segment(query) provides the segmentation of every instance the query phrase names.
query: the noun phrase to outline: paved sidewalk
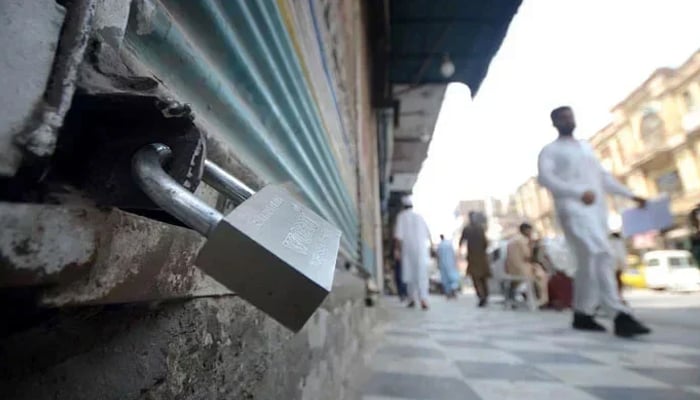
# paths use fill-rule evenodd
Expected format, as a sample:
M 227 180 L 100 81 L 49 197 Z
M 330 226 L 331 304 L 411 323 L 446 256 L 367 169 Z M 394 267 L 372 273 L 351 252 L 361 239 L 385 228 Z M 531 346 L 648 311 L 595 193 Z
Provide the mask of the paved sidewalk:
M 580 333 L 569 329 L 570 312 L 536 312 L 504 310 L 500 305 L 492 305 L 487 309 L 475 309 L 473 296 L 465 296 L 455 302 L 436 297 L 432 299 L 432 309 L 427 312 L 406 309 L 394 298 L 384 298 L 381 305 L 388 310 L 392 320 L 384 327 L 384 333 L 369 363 L 370 372 L 362 384 L 363 400 L 432 399 L 484 400 L 531 399 L 597 400 L 700 399 L 700 331 L 651 324 L 658 334 L 635 340 L 618 339 L 611 334 Z

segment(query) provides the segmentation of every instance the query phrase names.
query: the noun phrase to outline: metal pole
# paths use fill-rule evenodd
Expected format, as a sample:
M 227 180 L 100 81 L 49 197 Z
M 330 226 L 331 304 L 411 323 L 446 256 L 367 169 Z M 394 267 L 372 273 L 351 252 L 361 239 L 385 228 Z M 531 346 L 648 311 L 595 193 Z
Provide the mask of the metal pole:
M 211 161 L 205 159 L 204 167 L 204 171 L 202 179 L 208 184 L 234 201 L 236 207 L 256 193 L 242 182 Z
M 161 144 L 150 144 L 137 151 L 132 159 L 132 174 L 137 184 L 154 203 L 189 227 L 207 237 L 223 218 L 222 214 L 188 191 L 179 184 L 163 170 L 162 164 L 170 158 L 172 153 L 168 146 Z

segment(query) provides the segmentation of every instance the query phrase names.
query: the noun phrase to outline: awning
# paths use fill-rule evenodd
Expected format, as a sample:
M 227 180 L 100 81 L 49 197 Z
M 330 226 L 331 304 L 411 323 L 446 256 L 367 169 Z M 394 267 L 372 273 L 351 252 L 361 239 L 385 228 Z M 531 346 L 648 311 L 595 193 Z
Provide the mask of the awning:
M 390 7 L 391 47 L 390 52 L 390 81 L 395 84 L 408 84 L 412 85 L 436 83 L 444 84 L 451 81 L 466 83 L 472 91 L 472 96 L 476 94 L 487 72 L 490 62 L 503 41 L 509 25 L 522 0 L 480 0 L 476 1 L 432 0 L 391 0 Z M 454 74 L 449 77 L 442 76 L 440 67 L 446 55 L 455 66 Z
M 396 128 L 393 132 L 394 150 L 390 169 L 394 184 L 390 186 L 393 191 L 410 191 L 425 159 L 447 84 L 451 82 L 463 82 L 471 88 L 472 97 L 476 94 L 487 72 L 491 61 L 503 41 L 510 23 L 522 0 L 479 0 L 465 1 L 443 0 L 390 0 L 369 2 L 371 21 L 370 29 L 373 39 L 373 57 L 375 64 L 373 71 L 374 103 L 380 107 L 393 107 L 396 112 Z M 454 74 L 447 76 L 441 72 L 441 67 L 445 61 L 454 65 Z

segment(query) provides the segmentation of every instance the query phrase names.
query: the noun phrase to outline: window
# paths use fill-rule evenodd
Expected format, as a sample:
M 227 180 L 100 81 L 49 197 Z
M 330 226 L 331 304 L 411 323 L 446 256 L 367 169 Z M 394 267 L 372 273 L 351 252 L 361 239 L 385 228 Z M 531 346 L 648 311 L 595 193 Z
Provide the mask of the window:
M 659 259 L 649 259 L 647 263 L 647 266 L 650 267 L 656 267 L 660 265 L 660 263 Z
M 679 174 L 676 170 L 660 175 L 655 181 L 659 194 L 667 194 L 672 195 L 681 194 L 683 191 L 682 183 Z
M 689 91 L 685 91 L 682 96 L 683 96 L 683 100 L 685 107 L 688 112 L 695 110 L 696 107 L 696 103 L 694 98 L 692 95 Z
M 669 260 L 669 266 L 672 268 L 681 268 L 695 266 L 695 263 L 693 259 L 689 256 L 685 256 L 681 257 L 670 257 Z
M 648 145 L 654 147 L 659 146 L 663 143 L 664 129 L 664 125 L 663 121 L 656 111 L 647 110 L 642 118 L 640 126 L 641 139 Z

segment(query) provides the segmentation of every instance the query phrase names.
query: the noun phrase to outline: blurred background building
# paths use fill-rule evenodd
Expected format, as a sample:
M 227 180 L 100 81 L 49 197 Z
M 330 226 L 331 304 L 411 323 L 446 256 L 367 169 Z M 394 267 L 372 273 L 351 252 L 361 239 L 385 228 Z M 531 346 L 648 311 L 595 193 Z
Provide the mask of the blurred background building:
M 690 231 L 687 225 L 687 215 L 700 200 L 700 141 L 698 140 L 700 128 L 700 50 L 678 68 L 659 68 L 641 85 L 626 98 L 613 108 L 614 121 L 593 136 L 591 141 L 604 165 L 608 169 L 635 192 L 651 198 L 666 195 L 671 198 L 671 208 L 675 221 L 674 229 L 661 233 L 659 243 L 669 247 L 687 247 Z M 618 199 L 610 203 L 613 211 L 617 212 L 625 206 Z
M 524 220 L 518 210 L 514 195 L 504 199 L 492 197 L 481 199 L 463 200 L 458 203 L 455 210 L 456 226 L 458 230 L 454 235 L 458 240 L 462 228 L 469 222 L 468 216 L 470 212 L 474 212 L 478 213 L 481 220 L 487 222 L 487 237 L 492 241 L 496 241 L 506 239 L 514 235 L 517 231 L 518 225 Z
M 700 199 L 700 50 L 678 68 L 659 68 L 643 83 L 612 109 L 613 121 L 591 137 L 590 141 L 605 167 L 637 194 L 651 198 L 667 195 L 671 198 L 671 209 L 675 222 L 674 227 L 667 231 L 652 235 L 652 241 L 647 234 L 643 240 L 636 241 L 640 247 L 688 248 L 690 233 L 687 216 Z M 554 236 L 558 233 L 551 197 L 547 191 L 538 184 L 536 178 L 532 177 L 515 190 L 514 197 L 518 214 L 531 222 L 543 236 Z M 611 216 L 610 223 L 612 229 L 619 229 L 620 212 L 629 206 L 625 199 L 615 198 L 610 200 Z

